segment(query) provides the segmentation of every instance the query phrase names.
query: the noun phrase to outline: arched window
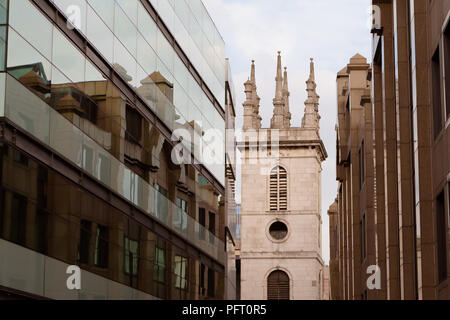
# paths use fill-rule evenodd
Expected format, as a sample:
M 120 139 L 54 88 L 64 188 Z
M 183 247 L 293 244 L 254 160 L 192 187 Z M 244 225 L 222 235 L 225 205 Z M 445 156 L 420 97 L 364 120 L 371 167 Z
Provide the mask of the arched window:
M 283 167 L 277 166 L 271 171 L 270 176 L 270 211 L 287 211 L 287 171 Z
M 284 272 L 280 270 L 276 270 L 269 275 L 268 280 L 268 292 L 267 296 L 268 300 L 290 300 L 290 285 L 289 276 Z

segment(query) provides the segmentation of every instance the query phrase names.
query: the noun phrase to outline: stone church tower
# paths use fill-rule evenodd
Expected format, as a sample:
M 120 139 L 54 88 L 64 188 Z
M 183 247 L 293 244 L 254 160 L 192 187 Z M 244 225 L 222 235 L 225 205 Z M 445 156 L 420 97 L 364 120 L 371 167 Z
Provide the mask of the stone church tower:
M 260 99 L 257 93 L 254 60 L 251 69 L 251 76 L 245 84 L 246 100 L 243 105 L 244 111 L 243 140 L 239 145 L 242 155 L 241 272 L 241 297 L 245 300 L 287 299 L 294 300 L 320 300 L 322 296 L 324 264 L 322 258 L 321 229 L 321 181 L 322 163 L 328 157 L 319 133 L 319 97 L 316 91 L 314 64 L 311 58 L 311 70 L 307 85 L 308 98 L 305 103 L 305 114 L 300 128 L 291 128 L 291 120 L 287 68 L 282 71 L 281 56 L 279 51 L 277 65 L 275 97 L 273 101 L 274 109 L 270 130 L 261 128 L 261 118 L 259 114 Z

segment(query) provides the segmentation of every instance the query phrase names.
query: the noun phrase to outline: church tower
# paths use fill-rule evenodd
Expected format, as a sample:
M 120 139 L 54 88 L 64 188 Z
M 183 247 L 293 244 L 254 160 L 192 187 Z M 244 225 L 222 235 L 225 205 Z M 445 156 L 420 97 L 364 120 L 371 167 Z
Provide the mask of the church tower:
M 322 164 L 328 156 L 319 134 L 319 98 L 316 89 L 313 60 L 311 58 L 310 75 L 307 84 L 308 98 L 305 103 L 305 114 L 300 128 L 291 127 L 290 97 L 287 68 L 282 69 L 281 53 L 279 51 L 277 59 L 275 94 L 273 101 L 273 115 L 270 128 L 261 128 L 261 118 L 259 114 L 260 100 L 256 90 L 255 62 L 252 60 L 251 75 L 245 86 L 246 100 L 243 105 L 244 111 L 243 140 L 239 144 L 242 156 L 241 268 L 241 297 L 245 300 L 321 300 L 324 267 L 322 256 L 321 231 L 322 226 L 321 213 L 321 182 Z

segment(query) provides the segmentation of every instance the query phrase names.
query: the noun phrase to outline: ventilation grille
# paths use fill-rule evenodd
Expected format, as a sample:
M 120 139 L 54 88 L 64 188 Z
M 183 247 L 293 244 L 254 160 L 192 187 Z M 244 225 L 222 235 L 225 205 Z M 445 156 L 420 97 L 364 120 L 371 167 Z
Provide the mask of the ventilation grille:
M 270 178 L 270 211 L 286 211 L 288 208 L 287 201 L 287 192 L 288 194 L 287 185 L 287 173 L 285 169 L 278 166 L 271 171 Z

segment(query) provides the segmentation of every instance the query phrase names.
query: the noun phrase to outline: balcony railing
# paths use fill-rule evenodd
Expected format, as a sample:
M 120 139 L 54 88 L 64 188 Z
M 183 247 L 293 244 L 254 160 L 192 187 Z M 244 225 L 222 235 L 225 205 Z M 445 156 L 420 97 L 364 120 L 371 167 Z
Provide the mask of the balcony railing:
M 113 281 L 82 269 L 80 274 L 81 284 L 81 290 L 69 290 L 66 284 L 68 275 L 66 271 L 69 265 L 61 261 L 4 240 L 0 238 L 0 254 L 3 260 L 0 266 L 0 285 L 9 288 L 25 292 L 29 294 L 50 299 L 63 300 L 159 300 L 159 299 L 147 293 L 128 286 L 118 282 Z
M 56 111 L 40 99 L 14 78 L 5 73 L 0 73 L 0 117 L 4 116 L 79 167 L 145 212 L 172 230 L 207 254 L 221 263 L 225 262 L 225 254 L 223 242 L 185 213 L 177 206 L 118 160 Z

